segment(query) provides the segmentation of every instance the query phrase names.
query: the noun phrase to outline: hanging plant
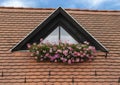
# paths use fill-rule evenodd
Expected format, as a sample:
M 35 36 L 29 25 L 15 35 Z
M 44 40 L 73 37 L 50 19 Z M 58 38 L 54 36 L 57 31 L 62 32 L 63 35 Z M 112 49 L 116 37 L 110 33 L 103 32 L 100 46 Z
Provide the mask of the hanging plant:
M 84 44 L 72 44 L 65 42 L 66 43 L 60 42 L 59 43 L 59 44 L 52 43 L 46 42 L 48 43 L 43 43 L 41 38 L 41 43 L 38 44 L 34 43 L 31 45 L 32 44 L 27 44 L 27 46 L 29 50 L 32 54 L 31 56 L 32 56 L 38 61 L 36 62 L 45 61 L 58 62 L 69 63 L 67 64 L 77 63 L 75 62 L 79 63 L 88 61 L 92 61 L 94 59 L 96 50 L 94 46 L 90 46 L 88 42 L 84 42 Z

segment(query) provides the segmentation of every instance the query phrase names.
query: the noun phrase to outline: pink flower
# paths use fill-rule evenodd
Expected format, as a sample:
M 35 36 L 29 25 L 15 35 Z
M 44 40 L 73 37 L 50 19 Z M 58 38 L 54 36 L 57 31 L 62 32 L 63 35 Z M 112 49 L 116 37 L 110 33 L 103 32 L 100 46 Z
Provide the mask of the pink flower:
M 68 60 L 65 58 L 61 57 L 61 59 L 60 57 L 61 61 L 66 62 Z
M 52 49 L 51 47 L 49 52 L 52 53 Z
M 65 40 L 64 44 L 67 44 L 67 41 Z
M 56 51 L 57 49 L 56 45 L 55 47 L 54 45 L 53 50 Z
M 46 53 L 45 56 L 49 56 L 49 53 Z
M 52 56 L 50 55 L 46 56 L 51 59 Z
M 34 53 L 31 53 L 31 56 L 34 56 Z
M 36 59 L 37 59 L 37 56 L 33 57 Z
M 56 58 L 54 61 L 55 62 L 57 62 Z
M 27 47 L 30 48 L 31 48 L 31 46 L 28 42 Z
M 77 57 L 76 62 L 79 62 L 81 60 L 78 58 Z
M 93 46 L 89 46 L 88 49 L 91 50 L 93 49 Z
M 71 60 L 74 64 L 75 60 L 74 59 Z
M 92 59 L 95 57 L 93 56 L 88 57 L 91 59 Z
M 36 51 L 36 54 L 39 55 L 39 51 Z
M 43 61 L 43 58 L 41 58 L 40 61 Z
M 33 43 L 33 45 L 38 45 L 35 43 Z
M 54 57 L 50 57 L 50 61 L 54 61 L 55 58 Z
M 78 52 L 75 51 L 73 54 L 75 55 L 73 56 L 77 56 Z
M 63 57 L 59 58 L 62 60 L 63 60 Z
M 94 46 L 89 46 L 88 49 L 94 51 L 92 52 L 96 52 L 96 50 Z
M 65 62 L 68 60 L 65 58 L 63 58 L 62 61 Z
M 84 51 L 80 51 L 81 55 L 83 52 Z
M 77 52 L 77 56 L 80 56 L 82 54 L 78 53 Z
M 57 52 L 62 53 L 62 50 L 57 50 Z
M 90 57 L 89 54 L 85 55 L 89 58 Z
M 86 49 L 88 48 L 83 48 L 84 51 L 88 50 Z
M 64 50 L 63 53 L 66 57 L 68 54 L 68 50 Z
M 74 50 L 70 47 L 67 48 L 71 51 Z
M 72 63 L 70 59 L 68 60 L 68 64 L 71 64 Z
M 81 57 L 84 57 L 84 55 L 81 55 Z
M 81 59 L 81 63 L 82 62 L 85 60 Z
M 46 50 L 43 50 L 43 53 L 46 53 Z
M 86 56 L 86 53 L 83 53 L 83 56 Z
M 43 40 L 43 38 L 41 38 L 40 41 L 41 43 Z
M 84 40 L 84 44 L 90 45 L 89 44 L 89 42 L 85 41 Z

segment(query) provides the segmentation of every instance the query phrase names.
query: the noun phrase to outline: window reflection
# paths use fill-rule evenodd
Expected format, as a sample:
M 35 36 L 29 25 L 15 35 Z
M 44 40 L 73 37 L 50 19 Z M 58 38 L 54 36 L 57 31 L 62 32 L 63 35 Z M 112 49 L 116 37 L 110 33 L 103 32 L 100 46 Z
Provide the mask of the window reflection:
M 61 41 L 63 42 L 67 42 L 70 43 L 77 44 L 77 42 L 69 33 L 68 35 L 68 31 L 67 33 L 61 26 L 61 35 L 60 33 L 61 37 Z
M 47 36 L 43 41 L 43 43 L 49 42 L 52 43 L 57 43 L 58 45 L 59 39 L 59 31 L 58 27 L 51 33 L 49 33 L 51 34 Z
M 61 26 L 58 26 L 52 33 L 50 33 L 50 35 L 47 36 L 43 41 L 43 43 L 50 42 L 50 43 L 56 43 L 56 44 L 59 44 L 59 36 L 60 36 L 60 39 L 62 42 L 68 42 L 69 43 L 77 44 L 78 42 L 67 32 Z M 59 31 L 61 31 L 59 32 Z M 59 29 L 60 29 L 60 30 Z M 59 33 L 60 33 L 60 34 Z

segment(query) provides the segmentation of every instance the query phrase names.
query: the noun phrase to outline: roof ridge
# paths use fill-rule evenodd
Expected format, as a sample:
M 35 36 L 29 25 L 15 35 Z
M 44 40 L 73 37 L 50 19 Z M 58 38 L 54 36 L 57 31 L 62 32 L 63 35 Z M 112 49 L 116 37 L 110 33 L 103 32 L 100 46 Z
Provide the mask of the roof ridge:
M 93 12 L 120 12 L 120 10 L 99 10 L 87 9 L 83 9 L 71 8 L 66 8 L 66 10 L 78 11 L 82 11 Z
M 55 8 L 38 8 L 26 7 L 8 7 L 0 6 L 0 8 L 7 9 L 21 9 L 34 10 L 39 10 L 41 9 L 46 10 L 44 9 L 49 10 L 55 10 Z
M 96 10 L 90 9 L 86 9 L 72 8 L 65 8 L 66 10 L 71 11 L 81 11 L 94 12 L 120 12 L 120 10 Z M 8 7 L 0 6 L 0 10 L 1 8 L 6 9 L 20 9 L 33 10 L 41 10 L 39 9 L 44 10 L 55 10 L 57 8 L 39 8 L 25 7 Z

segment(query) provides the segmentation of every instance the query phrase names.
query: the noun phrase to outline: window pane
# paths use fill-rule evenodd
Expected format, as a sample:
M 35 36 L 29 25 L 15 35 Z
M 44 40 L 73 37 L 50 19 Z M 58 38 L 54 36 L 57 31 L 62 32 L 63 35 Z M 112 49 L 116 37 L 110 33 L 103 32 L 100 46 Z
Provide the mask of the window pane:
M 78 43 L 73 37 L 60 26 L 60 39 L 63 43 L 66 42 L 76 44 Z M 59 44 L 59 27 L 56 28 L 56 29 L 43 40 L 43 43 L 46 43 L 47 42 Z
M 43 41 L 43 43 L 47 42 L 47 41 L 51 43 L 57 43 L 58 45 L 59 38 L 58 40 L 59 36 L 59 31 L 58 26 L 53 32 L 46 37 Z
M 60 31 L 61 29 L 61 35 L 60 33 L 61 37 L 61 41 L 63 42 L 67 42 L 75 44 L 79 43 L 72 37 L 72 36 L 61 27 Z

